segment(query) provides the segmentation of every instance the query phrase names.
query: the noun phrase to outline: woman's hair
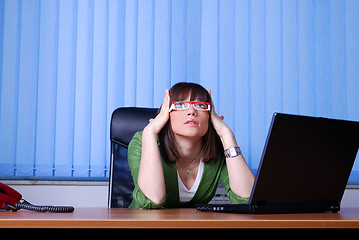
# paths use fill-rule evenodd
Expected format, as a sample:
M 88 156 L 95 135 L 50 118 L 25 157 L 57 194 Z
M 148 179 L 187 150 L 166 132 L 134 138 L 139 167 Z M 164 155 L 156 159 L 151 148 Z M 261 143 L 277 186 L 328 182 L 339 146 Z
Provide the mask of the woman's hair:
M 170 104 L 174 101 L 179 101 L 184 100 L 190 95 L 190 101 L 199 100 L 197 101 L 211 102 L 211 97 L 205 88 L 198 84 L 192 83 L 181 82 L 176 84 L 171 88 L 169 93 L 170 97 Z M 224 150 L 220 139 L 213 126 L 211 122 L 211 114 L 209 114 L 209 119 L 208 130 L 203 137 L 202 152 L 204 162 L 207 162 L 213 159 L 217 159 L 219 155 L 223 155 Z M 162 155 L 166 161 L 174 161 L 180 157 L 180 155 L 174 141 L 174 133 L 173 133 L 170 121 L 168 121 L 162 129 L 159 134 L 160 147 Z M 158 112 L 160 112 L 160 108 Z

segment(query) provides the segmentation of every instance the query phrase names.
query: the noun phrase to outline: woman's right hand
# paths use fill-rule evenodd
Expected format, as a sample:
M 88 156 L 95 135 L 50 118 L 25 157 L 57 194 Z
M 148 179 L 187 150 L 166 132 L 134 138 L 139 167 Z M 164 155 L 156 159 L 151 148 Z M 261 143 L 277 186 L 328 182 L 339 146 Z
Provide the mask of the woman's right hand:
M 169 114 L 170 100 L 169 91 L 167 88 L 160 111 L 158 115 L 154 119 L 150 119 L 148 125 L 144 129 L 142 136 L 142 147 L 141 158 L 138 176 L 137 180 L 139 188 L 140 188 L 144 195 L 155 203 L 160 204 L 164 200 L 166 192 L 165 189 L 165 185 L 163 169 L 161 159 L 161 155 L 157 144 L 157 135 L 165 125 L 169 119 Z
M 149 131 L 157 135 L 162 129 L 165 125 L 169 119 L 170 98 L 169 93 L 169 89 L 166 89 L 165 94 L 161 107 L 160 113 L 153 119 L 149 119 L 149 124 L 145 127 L 144 131 Z

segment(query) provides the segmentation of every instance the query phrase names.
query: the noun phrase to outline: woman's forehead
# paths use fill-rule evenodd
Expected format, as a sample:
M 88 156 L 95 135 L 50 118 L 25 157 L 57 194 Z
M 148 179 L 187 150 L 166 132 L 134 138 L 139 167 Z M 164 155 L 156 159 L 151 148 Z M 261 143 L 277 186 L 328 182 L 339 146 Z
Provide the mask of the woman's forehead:
M 201 96 L 204 94 L 201 94 L 197 91 L 192 91 L 192 89 L 187 88 L 180 91 L 177 96 L 173 96 L 177 99 L 174 99 L 174 101 L 204 101 L 207 99 L 202 99 L 205 97 Z

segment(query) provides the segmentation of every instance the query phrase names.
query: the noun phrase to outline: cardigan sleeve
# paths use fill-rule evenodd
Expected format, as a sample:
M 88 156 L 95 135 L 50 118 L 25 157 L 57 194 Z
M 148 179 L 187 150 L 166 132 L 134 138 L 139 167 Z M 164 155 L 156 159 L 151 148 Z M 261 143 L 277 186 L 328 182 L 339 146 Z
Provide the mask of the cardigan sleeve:
M 133 208 L 143 208 L 147 209 L 154 208 L 161 208 L 164 204 L 166 200 L 166 196 L 161 203 L 157 204 L 152 201 L 148 198 L 145 195 L 141 190 L 138 185 L 138 176 L 141 158 L 142 146 L 142 132 L 136 132 L 128 146 L 128 161 L 131 173 L 135 187 L 133 191 L 133 200 L 130 206 L 128 207 Z
M 238 195 L 231 190 L 229 182 L 228 172 L 225 159 L 223 159 L 223 163 L 220 174 L 220 180 L 225 188 L 227 196 L 232 204 L 239 204 L 248 203 L 249 199 L 249 197 L 247 197 L 245 198 Z

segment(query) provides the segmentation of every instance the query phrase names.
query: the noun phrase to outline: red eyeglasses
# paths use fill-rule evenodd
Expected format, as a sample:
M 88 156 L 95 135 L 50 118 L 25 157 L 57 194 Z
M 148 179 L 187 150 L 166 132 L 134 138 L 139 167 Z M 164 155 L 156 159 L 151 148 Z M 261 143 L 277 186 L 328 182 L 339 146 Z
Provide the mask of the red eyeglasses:
M 210 111 L 211 104 L 209 102 L 195 101 L 173 101 L 169 110 L 170 113 L 173 110 L 185 110 L 189 109 L 190 105 L 193 105 L 194 109 L 200 111 Z

